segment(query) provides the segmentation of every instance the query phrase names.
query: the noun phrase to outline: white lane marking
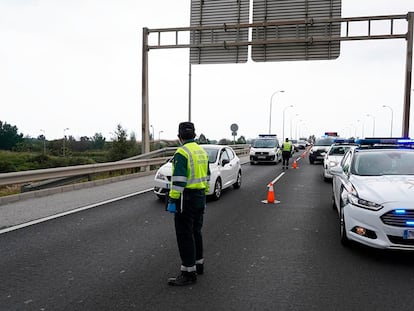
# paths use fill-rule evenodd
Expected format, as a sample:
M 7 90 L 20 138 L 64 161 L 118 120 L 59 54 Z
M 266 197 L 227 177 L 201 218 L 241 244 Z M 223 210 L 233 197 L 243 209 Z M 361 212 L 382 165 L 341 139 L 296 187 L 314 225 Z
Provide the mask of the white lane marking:
M 0 230 L 0 234 L 6 233 L 12 231 L 27 227 L 33 225 L 37 224 L 50 220 L 72 214 L 89 209 L 102 205 L 110 203 L 127 198 L 148 192 L 153 190 L 152 188 L 148 189 L 137 192 L 122 196 L 114 198 L 93 204 L 78 208 L 68 211 L 60 213 L 50 216 L 38 219 L 21 224 L 5 228 Z
M 271 183 L 274 185 L 285 173 L 286 172 L 283 172 L 279 174 Z

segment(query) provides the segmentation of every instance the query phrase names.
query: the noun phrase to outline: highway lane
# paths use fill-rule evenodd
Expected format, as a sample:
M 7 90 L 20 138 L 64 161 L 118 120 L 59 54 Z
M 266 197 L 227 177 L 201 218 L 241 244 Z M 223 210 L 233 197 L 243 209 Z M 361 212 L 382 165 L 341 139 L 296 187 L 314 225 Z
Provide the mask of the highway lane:
M 386 252 L 359 247 L 343 248 L 339 242 L 338 219 L 331 207 L 330 184 L 323 182 L 321 165 L 310 165 L 305 159 L 298 162 L 298 170 L 288 169 L 273 187 L 279 204 L 262 204 L 267 194 L 266 184 L 282 173 L 280 165 L 243 165 L 243 185 L 240 190 L 228 189 L 218 202 L 208 202 L 204 227 L 206 271 L 194 286 L 182 288 L 169 287 L 166 282 L 168 277 L 177 273 L 179 262 L 174 233 L 172 215 L 164 211 L 162 203 L 150 192 L 0 235 L 0 310 L 188 310 L 196 308 L 202 310 L 387 310 L 394 308 L 401 310 L 412 310 L 411 285 L 414 278 L 413 263 L 414 255 L 410 253 Z

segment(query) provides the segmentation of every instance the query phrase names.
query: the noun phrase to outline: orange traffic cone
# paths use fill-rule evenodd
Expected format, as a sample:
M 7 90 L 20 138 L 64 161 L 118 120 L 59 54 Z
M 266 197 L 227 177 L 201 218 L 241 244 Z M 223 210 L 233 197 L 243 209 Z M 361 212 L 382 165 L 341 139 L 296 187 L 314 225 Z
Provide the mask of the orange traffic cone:
M 268 183 L 268 188 L 267 199 L 262 201 L 264 203 L 269 204 L 273 204 L 280 203 L 280 201 L 275 200 L 275 197 L 273 184 L 272 181 L 269 185 Z
M 274 192 L 273 183 L 270 183 L 268 186 L 269 190 L 268 188 L 267 201 L 267 203 L 269 203 L 273 204 L 275 201 L 275 197 Z
M 298 168 L 296 160 L 295 159 L 292 165 L 292 168 L 295 169 L 297 169 Z

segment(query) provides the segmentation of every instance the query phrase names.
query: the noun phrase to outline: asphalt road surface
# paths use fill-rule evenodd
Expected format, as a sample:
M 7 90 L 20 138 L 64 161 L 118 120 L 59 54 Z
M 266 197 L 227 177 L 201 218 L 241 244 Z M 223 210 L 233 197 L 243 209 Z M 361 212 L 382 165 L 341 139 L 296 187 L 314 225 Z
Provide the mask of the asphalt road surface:
M 197 284 L 187 287 L 172 287 L 167 285 L 167 278 L 178 274 L 180 264 L 173 225 L 173 216 L 164 210 L 164 205 L 150 192 L 6 233 L 0 235 L 0 310 L 196 310 L 403 310 L 413 310 L 414 254 L 406 252 L 392 252 L 375 250 L 360 246 L 344 247 L 340 244 L 338 218 L 331 203 L 331 184 L 323 181 L 321 165 L 310 165 L 306 159 L 300 159 L 297 170 L 291 168 L 282 175 L 281 165 L 243 165 L 242 188 L 225 190 L 220 201 L 208 202 L 204 223 L 205 263 L 205 274 L 198 277 Z M 274 188 L 277 204 L 264 204 L 267 194 L 267 184 L 279 176 Z

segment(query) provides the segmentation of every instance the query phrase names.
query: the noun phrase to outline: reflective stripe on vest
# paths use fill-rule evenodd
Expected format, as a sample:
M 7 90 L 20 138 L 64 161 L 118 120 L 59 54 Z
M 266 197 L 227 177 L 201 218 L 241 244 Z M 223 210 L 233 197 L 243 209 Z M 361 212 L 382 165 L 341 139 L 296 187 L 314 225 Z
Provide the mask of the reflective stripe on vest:
M 178 148 L 176 152 L 184 156 L 187 160 L 187 173 L 190 176 L 172 176 L 171 181 L 171 186 L 170 197 L 174 198 L 178 198 L 185 188 L 194 189 L 208 189 L 208 178 L 207 174 L 208 170 L 208 156 L 204 150 L 196 144 L 197 145 L 193 145 L 198 149 L 191 151 L 191 149 L 184 145 Z M 205 161 L 206 169 L 204 173 L 204 167 L 198 167 L 197 173 L 202 175 L 205 173 L 206 176 L 200 177 L 196 177 L 196 162 L 201 160 L 201 162 Z M 174 184 L 174 182 L 186 183 L 185 187 L 181 185 Z M 198 152 L 201 155 L 197 155 Z
M 188 157 L 188 162 L 189 160 L 191 174 L 190 179 L 187 179 L 187 185 L 195 184 L 205 182 L 207 181 L 207 177 L 195 178 L 195 169 L 193 155 L 191 151 L 184 145 L 184 146 L 180 147 L 187 153 Z

